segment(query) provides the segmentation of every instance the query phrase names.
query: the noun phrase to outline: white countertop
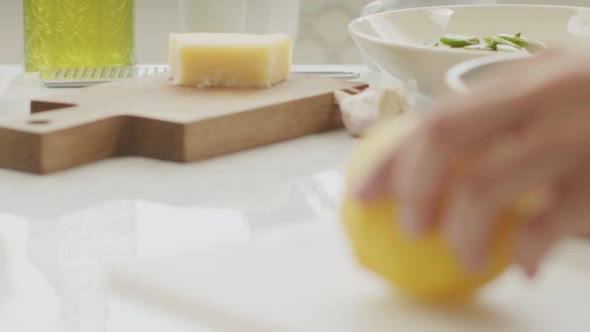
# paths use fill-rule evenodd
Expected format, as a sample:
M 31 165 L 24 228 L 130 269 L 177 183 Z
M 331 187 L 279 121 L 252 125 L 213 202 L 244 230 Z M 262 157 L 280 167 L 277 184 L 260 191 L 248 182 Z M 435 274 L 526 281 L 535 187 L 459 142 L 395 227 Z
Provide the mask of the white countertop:
M 101 276 L 102 262 L 112 259 L 148 257 L 180 252 L 189 247 L 206 246 L 247 238 L 253 233 L 285 224 L 332 222 L 336 220 L 341 189 L 342 169 L 354 140 L 343 130 L 282 143 L 199 163 L 185 165 L 138 158 L 122 158 L 99 162 L 49 176 L 39 176 L 0 169 L 0 331 L 64 331 L 64 320 L 75 331 L 202 331 L 193 325 L 113 296 L 106 299 L 107 289 Z M 35 75 L 23 75 L 20 66 L 0 66 L 0 116 L 27 115 L 29 98 L 59 92 L 45 89 Z
M 344 167 L 354 141 L 344 130 L 294 140 L 193 164 L 179 164 L 140 158 L 121 158 L 103 161 L 48 176 L 40 176 L 0 169 L 0 331 L 21 332 L 124 332 L 131 331 L 154 332 L 242 332 L 242 328 L 207 329 L 202 320 L 189 319 L 161 311 L 113 292 L 106 284 L 105 266 L 111 263 L 143 262 L 170 256 L 183 257 L 188 252 L 205 251 L 237 244 L 251 243 L 256 237 L 299 227 L 308 228 L 328 226 L 338 221 Z M 578 243 L 559 252 L 559 265 L 549 270 L 549 276 L 530 288 L 518 276 L 507 281 L 494 296 L 504 310 L 526 310 L 521 320 L 532 323 L 526 331 L 555 331 L 543 319 L 559 327 L 560 331 L 576 332 L 588 330 L 588 297 L 590 285 L 585 282 L 590 266 L 587 259 L 590 248 L 587 243 Z M 0 116 L 27 116 L 29 98 L 61 91 L 45 89 L 35 75 L 24 75 L 19 66 L 0 66 Z M 382 309 L 395 311 L 406 319 L 391 318 L 388 311 L 372 312 L 362 309 L 362 302 L 340 322 L 353 331 L 362 331 L 371 324 L 354 325 L 356 313 L 372 322 L 380 312 L 381 330 L 386 331 L 391 324 L 422 323 L 432 314 L 419 313 L 404 307 Z M 204 278 L 198 268 L 205 268 L 208 282 L 217 282 L 214 272 L 197 259 L 186 259 L 189 270 Z M 473 318 L 482 331 L 507 332 L 501 325 L 495 326 L 479 316 Z M 308 69 L 359 69 L 354 66 L 321 66 Z M 251 276 L 267 275 L 263 264 L 249 272 Z M 262 305 L 272 300 L 272 294 L 267 294 L 251 304 Z M 322 257 L 315 257 L 306 264 L 323 267 Z M 300 318 L 297 312 L 284 312 L 293 323 Z M 309 309 L 340 301 L 338 296 Z M 228 262 L 221 262 L 218 267 L 232 272 Z M 342 282 L 331 287 L 340 290 L 350 288 Z M 438 327 L 436 318 L 425 322 Z M 411 331 L 432 331 L 415 326 Z M 458 321 L 462 331 L 472 330 Z M 514 302 L 511 296 L 525 300 L 529 302 Z M 226 294 L 226 301 L 233 302 L 232 294 Z M 315 312 L 307 312 L 307 318 L 317 316 Z M 298 241 L 289 250 L 297 252 Z M 535 303 L 529 311 L 524 303 Z M 330 316 L 322 321 L 331 325 Z M 286 266 L 283 275 L 291 275 Z M 235 259 L 243 260 L 237 251 Z M 182 293 L 185 287 L 176 287 Z

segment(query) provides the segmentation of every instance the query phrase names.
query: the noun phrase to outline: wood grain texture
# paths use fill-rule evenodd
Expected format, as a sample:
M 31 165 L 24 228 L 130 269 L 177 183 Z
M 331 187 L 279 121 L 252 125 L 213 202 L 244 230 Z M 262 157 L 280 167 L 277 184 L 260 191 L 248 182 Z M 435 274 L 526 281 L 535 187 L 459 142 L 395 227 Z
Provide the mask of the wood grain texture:
M 193 162 L 308 135 L 341 128 L 340 113 L 333 96 L 334 91 L 365 86 L 361 83 L 306 75 L 296 75 L 286 82 L 269 89 L 203 89 L 174 86 L 164 74 L 147 78 L 99 85 L 65 94 L 31 102 L 31 116 L 25 119 L 5 119 L 0 122 L 0 167 L 32 173 L 48 174 L 110 157 L 131 155 L 178 162 Z

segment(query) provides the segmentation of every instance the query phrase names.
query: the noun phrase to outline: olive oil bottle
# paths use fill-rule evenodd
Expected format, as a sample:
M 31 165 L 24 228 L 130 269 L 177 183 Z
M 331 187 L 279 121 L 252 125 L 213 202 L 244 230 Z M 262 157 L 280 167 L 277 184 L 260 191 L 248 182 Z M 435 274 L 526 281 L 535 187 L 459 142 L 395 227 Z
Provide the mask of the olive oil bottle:
M 25 68 L 27 72 L 33 72 L 70 67 L 76 68 L 110 66 L 129 66 L 135 64 L 134 23 L 134 14 L 135 0 L 24 0 Z

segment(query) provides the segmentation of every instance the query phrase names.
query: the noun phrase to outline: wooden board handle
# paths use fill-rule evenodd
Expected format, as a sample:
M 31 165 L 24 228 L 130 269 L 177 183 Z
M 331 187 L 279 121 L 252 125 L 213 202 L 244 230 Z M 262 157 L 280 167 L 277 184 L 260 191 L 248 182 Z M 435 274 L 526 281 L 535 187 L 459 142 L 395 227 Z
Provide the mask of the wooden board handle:
M 272 89 L 202 89 L 172 86 L 165 78 L 157 77 L 105 84 L 80 90 L 75 93 L 49 97 L 44 100 L 36 100 L 31 103 L 32 116 L 22 119 L 0 119 L 0 167 L 34 173 L 45 174 L 116 156 L 131 155 L 178 162 L 193 162 L 343 127 L 338 105 L 334 101 L 334 91 L 358 88 L 365 84 L 311 76 L 299 75 Z

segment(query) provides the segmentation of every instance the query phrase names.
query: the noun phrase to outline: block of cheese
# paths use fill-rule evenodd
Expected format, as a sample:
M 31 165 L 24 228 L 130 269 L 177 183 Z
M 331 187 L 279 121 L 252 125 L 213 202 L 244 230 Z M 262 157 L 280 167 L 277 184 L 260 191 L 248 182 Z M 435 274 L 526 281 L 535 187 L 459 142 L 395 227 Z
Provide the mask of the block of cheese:
M 267 88 L 288 79 L 291 69 L 291 42 L 289 36 L 285 34 L 256 35 L 251 34 L 207 33 L 188 33 L 184 34 L 171 34 L 169 42 L 169 61 L 173 84 L 206 87 Z

